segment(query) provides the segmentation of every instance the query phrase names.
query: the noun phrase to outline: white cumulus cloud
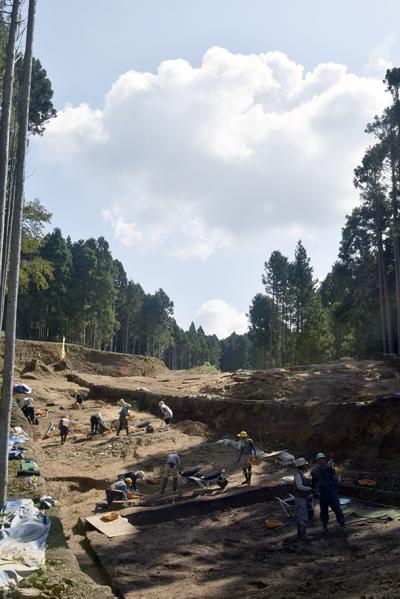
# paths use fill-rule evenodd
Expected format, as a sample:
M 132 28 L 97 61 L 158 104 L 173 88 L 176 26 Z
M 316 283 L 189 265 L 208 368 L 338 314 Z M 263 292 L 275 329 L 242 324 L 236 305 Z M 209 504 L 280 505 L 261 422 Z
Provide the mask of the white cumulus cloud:
M 240 311 L 235 307 L 220 299 L 212 299 L 202 304 L 195 317 L 195 324 L 202 327 L 207 334 L 215 334 L 221 339 L 225 338 L 233 332 L 240 334 L 245 333 L 248 328 L 248 320 L 246 314 Z
M 102 107 L 68 106 L 50 123 L 44 136 L 39 141 L 43 159 L 62 167 L 96 194 L 96 208 L 120 244 L 146 252 L 163 251 L 183 259 L 196 257 L 202 261 L 221 249 L 287 234 L 288 230 L 302 230 L 305 236 L 323 239 L 327 228 L 340 227 L 345 215 L 357 201 L 352 185 L 352 173 L 368 141 L 364 133 L 365 124 L 388 102 L 380 78 L 356 75 L 340 64 L 323 63 L 308 71 L 281 52 L 243 55 L 215 47 L 207 51 L 198 68 L 181 59 L 164 61 L 156 73 L 130 71 L 120 76 L 107 94 Z

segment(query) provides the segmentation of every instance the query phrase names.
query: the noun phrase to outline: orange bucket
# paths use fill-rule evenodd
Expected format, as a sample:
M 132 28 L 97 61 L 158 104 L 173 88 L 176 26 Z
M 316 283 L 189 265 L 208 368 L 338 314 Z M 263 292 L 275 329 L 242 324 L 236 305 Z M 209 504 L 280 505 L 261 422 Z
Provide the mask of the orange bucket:
M 269 529 L 278 529 L 283 527 L 284 526 L 282 522 L 276 521 L 269 519 L 267 519 L 266 522 L 266 528 Z
M 101 517 L 101 520 L 107 522 L 113 521 L 119 518 L 119 514 L 114 512 L 114 513 L 107 514 Z
M 377 482 L 373 480 L 367 479 L 361 479 L 357 481 L 360 486 L 372 487 L 377 485 Z

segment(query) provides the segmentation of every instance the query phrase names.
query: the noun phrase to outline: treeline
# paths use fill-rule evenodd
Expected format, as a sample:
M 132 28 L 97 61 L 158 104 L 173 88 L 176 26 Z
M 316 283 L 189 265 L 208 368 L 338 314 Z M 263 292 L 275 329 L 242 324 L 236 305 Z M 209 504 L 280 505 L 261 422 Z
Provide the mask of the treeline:
M 152 294 L 145 292 L 139 283 L 129 280 L 121 262 L 113 258 L 105 238 L 82 240 L 73 243 L 70 238 L 64 238 L 59 228 L 42 237 L 42 226 L 51 217 L 37 201 L 28 205 L 29 210 L 25 215 L 25 248 L 21 257 L 26 264 L 40 263 L 40 277 L 34 268 L 29 276 L 21 278 L 17 331 L 20 338 L 59 341 L 64 337 L 71 343 L 80 343 L 88 347 L 113 351 L 159 357 L 172 369 L 185 369 L 209 363 L 219 368 L 220 348 L 218 338 L 214 335 L 206 335 L 200 326 L 197 330 L 193 322 L 187 332 L 179 327 L 173 317 L 174 304 L 162 288 Z
M 266 293 L 259 293 L 253 298 L 249 311 L 250 330 L 248 335 L 250 343 L 254 346 L 254 357 L 248 361 L 260 368 L 275 366 L 305 364 L 328 359 L 331 355 L 332 337 L 330 328 L 328 311 L 323 307 L 321 297 L 317 287 L 317 281 L 313 279 L 313 270 L 303 244 L 299 241 L 295 250 L 294 260 L 290 260 L 279 251 L 274 251 L 265 263 L 262 278 Z
M 360 195 L 360 203 L 347 218 L 343 229 L 338 258 L 331 270 L 319 286 L 313 279 L 313 273 L 304 246 L 299 242 L 292 263 L 278 251 L 273 252 L 266 263 L 262 279 L 266 293 L 254 296 L 249 312 L 250 328 L 248 336 L 257 348 L 257 367 L 288 365 L 316 362 L 344 357 L 369 357 L 374 355 L 400 353 L 400 68 L 388 69 L 384 82 L 391 99 L 388 107 L 365 127 L 373 142 L 367 149 L 360 164 L 354 171 L 354 184 Z
M 321 286 L 321 299 L 330 312 L 334 339 L 334 355 L 339 356 L 344 353 L 359 356 L 368 356 L 378 353 L 400 353 L 400 134 L 400 68 L 394 68 L 387 71 L 385 79 L 386 87 L 391 99 L 389 106 L 367 126 L 366 131 L 374 141 L 367 149 L 360 164 L 354 171 L 354 183 L 360 194 L 360 203 L 347 218 L 342 234 L 339 257 Z

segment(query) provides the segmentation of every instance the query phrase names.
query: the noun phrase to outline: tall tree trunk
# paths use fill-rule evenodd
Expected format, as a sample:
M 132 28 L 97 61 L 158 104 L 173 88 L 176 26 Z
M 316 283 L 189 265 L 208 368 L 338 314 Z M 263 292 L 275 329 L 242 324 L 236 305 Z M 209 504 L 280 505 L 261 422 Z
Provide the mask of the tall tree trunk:
M 384 320 L 386 329 L 387 351 L 390 354 L 394 352 L 392 317 L 390 302 L 390 297 L 388 281 L 386 269 L 382 237 L 381 231 L 378 235 L 378 255 L 380 262 L 381 278 L 384 312 Z
M 15 50 L 17 34 L 20 4 L 20 0 L 14 0 L 13 2 L 6 53 L 6 62 L 3 83 L 0 128 L 0 267 L 3 268 L 4 233 L 5 229 L 7 198 L 9 163 L 9 147 L 11 115 L 14 81 L 15 59 Z M 3 282 L 6 278 L 1 276 L 0 301 L 0 328 L 2 327 L 4 310 L 5 286 Z M 7 270 L 7 261 L 5 267 Z
M 378 243 L 378 268 L 379 290 L 379 300 L 380 318 L 381 326 L 382 346 L 382 350 L 384 354 L 388 353 L 387 333 L 386 328 L 385 305 L 384 301 L 383 282 L 382 262 L 382 258 L 380 248 Z
M 393 215 L 392 238 L 394 252 L 395 274 L 396 309 L 397 311 L 397 354 L 400 354 L 400 259 L 399 236 L 398 198 L 398 194 L 396 174 L 396 149 L 394 146 L 394 142 L 392 139 L 391 144 L 390 158 L 391 172 L 391 182 L 392 190 L 391 188 L 392 209 Z
M 29 5 L 27 29 L 22 81 L 18 105 L 18 112 L 19 126 L 16 171 L 16 189 L 11 241 L 11 253 L 6 314 L 5 346 L 3 383 L 0 410 L 0 507 L 4 506 L 6 501 L 8 478 L 8 443 L 13 385 L 13 377 L 15 353 L 15 340 L 20 260 L 24 190 L 25 164 L 31 82 L 33 38 L 36 4 L 36 0 L 30 0 Z

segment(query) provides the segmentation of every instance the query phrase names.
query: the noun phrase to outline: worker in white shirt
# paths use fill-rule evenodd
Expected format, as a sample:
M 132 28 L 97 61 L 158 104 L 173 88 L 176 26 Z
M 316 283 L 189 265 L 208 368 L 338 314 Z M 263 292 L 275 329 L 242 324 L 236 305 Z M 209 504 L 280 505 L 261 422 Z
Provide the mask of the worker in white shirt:
M 312 497 L 312 488 L 305 476 L 304 472 L 308 464 L 303 457 L 297 459 L 295 463 L 297 470 L 296 474 L 294 476 L 294 484 L 295 488 L 294 492 L 295 496 L 295 501 L 297 512 L 297 526 L 298 536 L 301 540 L 310 541 L 314 538 L 312 535 L 307 534 L 307 527 L 309 518 L 308 511 L 309 502 Z
M 168 431 L 170 429 L 170 425 L 173 417 L 173 413 L 170 407 L 166 405 L 163 401 L 159 401 L 159 406 L 161 410 L 163 415 L 163 419 L 166 425 Z
M 168 455 L 164 468 L 164 471 L 162 479 L 160 494 L 163 494 L 165 491 L 169 477 L 171 476 L 173 480 L 173 489 L 174 493 L 177 489 L 178 479 L 178 473 L 183 467 L 181 459 L 179 455 L 175 450 L 172 453 Z

